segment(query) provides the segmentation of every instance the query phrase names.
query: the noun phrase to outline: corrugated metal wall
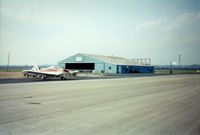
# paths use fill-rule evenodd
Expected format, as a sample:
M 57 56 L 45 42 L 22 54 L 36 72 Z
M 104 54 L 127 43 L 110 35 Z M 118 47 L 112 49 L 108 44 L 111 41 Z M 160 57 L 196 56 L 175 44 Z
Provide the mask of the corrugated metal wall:
M 127 65 L 129 66 L 123 65 L 118 65 L 118 73 L 153 73 L 154 71 L 154 67 L 152 66 L 133 66 Z

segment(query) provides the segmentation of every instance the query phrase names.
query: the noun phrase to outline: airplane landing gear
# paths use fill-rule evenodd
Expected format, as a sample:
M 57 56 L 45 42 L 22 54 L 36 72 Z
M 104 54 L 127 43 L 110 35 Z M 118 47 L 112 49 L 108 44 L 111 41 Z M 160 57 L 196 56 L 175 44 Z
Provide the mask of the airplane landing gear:
M 46 77 L 42 76 L 41 79 L 45 81 L 46 79 Z
M 62 75 L 61 80 L 66 80 L 68 78 L 64 76 L 63 77 Z

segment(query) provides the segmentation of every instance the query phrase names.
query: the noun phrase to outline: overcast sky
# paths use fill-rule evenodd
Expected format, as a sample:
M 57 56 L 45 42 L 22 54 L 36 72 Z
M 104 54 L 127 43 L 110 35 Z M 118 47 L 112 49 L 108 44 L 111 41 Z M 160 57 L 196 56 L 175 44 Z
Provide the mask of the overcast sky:
M 11 51 L 11 58 L 10 65 L 16 64 L 20 65 L 29 64 L 55 64 L 59 61 L 77 53 L 85 53 L 120 56 L 127 58 L 152 58 L 152 64 L 168 64 L 172 61 L 178 61 L 178 55 L 181 54 L 181 64 L 200 64 L 200 0 L 0 0 L 1 4 L 0 17 L 0 65 L 7 64 L 8 52 Z

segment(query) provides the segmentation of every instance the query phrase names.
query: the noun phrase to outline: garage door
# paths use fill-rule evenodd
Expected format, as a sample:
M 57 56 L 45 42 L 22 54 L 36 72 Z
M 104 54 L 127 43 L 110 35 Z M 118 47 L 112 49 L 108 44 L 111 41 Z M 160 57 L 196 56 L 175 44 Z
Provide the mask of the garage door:
M 94 63 L 66 63 L 65 66 L 66 69 L 76 69 L 89 70 L 94 70 Z

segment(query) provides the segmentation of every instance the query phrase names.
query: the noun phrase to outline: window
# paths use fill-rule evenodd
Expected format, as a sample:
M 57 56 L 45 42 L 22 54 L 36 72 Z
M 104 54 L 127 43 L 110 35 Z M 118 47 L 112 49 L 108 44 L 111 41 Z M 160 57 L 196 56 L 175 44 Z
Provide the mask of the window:
M 76 57 L 76 61 L 82 61 L 82 57 Z

